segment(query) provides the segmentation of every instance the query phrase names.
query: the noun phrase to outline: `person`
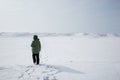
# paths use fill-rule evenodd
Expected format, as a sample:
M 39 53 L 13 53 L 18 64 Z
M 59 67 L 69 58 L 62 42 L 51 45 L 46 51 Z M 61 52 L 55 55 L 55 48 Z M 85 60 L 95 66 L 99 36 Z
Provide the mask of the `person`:
M 33 40 L 31 44 L 32 49 L 32 53 L 33 63 L 38 65 L 39 63 L 39 53 L 41 50 L 41 43 L 37 35 L 34 35 L 33 38 Z

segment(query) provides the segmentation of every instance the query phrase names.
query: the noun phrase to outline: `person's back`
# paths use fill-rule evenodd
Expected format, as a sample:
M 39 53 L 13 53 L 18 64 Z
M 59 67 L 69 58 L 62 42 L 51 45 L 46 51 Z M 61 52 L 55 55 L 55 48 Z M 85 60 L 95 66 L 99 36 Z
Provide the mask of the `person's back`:
M 32 48 L 32 52 L 33 62 L 39 64 L 39 53 L 41 49 L 41 44 L 39 40 L 37 35 L 34 35 L 33 39 L 34 39 L 32 42 L 31 46 Z
M 37 39 L 33 41 L 31 45 L 33 54 L 38 54 L 40 51 L 41 47 L 39 39 Z

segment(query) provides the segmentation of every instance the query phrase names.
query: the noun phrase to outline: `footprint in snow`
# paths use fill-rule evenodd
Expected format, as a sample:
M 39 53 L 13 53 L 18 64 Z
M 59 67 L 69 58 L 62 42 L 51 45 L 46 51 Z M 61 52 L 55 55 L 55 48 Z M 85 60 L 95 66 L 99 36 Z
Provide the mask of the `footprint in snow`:
M 20 65 L 21 69 L 21 75 L 17 78 L 22 79 L 27 79 L 25 78 L 29 79 L 40 80 L 57 80 L 55 75 L 59 73 L 60 71 L 52 66 L 50 65 L 40 64 L 42 65 L 35 65 L 25 66 L 21 67 Z

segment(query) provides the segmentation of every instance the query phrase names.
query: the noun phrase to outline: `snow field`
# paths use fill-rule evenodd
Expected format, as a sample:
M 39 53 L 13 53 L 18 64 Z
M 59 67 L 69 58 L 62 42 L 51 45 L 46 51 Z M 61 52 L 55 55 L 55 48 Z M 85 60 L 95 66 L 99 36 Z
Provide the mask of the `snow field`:
M 0 37 L 0 80 L 120 80 L 120 54 L 120 48 L 119 50 L 120 44 L 120 37 L 112 36 L 107 36 L 103 37 L 97 36 L 98 37 L 86 36 L 80 36 L 76 35 L 78 36 L 49 36 L 43 37 L 45 36 L 40 37 L 39 35 L 42 46 L 42 50 L 40 54 L 40 58 L 41 64 L 39 65 L 34 65 L 32 62 L 32 56 L 31 49 L 30 44 L 31 46 L 32 37 Z

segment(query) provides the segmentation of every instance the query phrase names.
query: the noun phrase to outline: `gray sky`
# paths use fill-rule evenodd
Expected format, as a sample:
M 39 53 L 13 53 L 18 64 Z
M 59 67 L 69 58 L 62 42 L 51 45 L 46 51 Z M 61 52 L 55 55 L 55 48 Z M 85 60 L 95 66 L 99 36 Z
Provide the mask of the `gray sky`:
M 65 33 L 76 32 L 81 32 L 100 33 L 116 33 L 120 32 L 120 0 L 0 0 L 0 32 L 51 32 Z

